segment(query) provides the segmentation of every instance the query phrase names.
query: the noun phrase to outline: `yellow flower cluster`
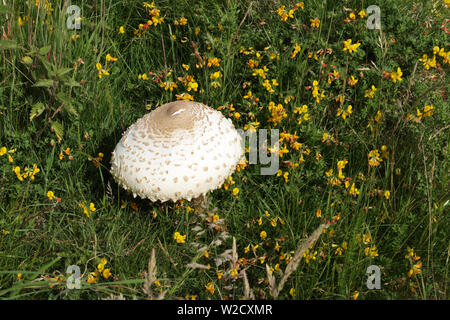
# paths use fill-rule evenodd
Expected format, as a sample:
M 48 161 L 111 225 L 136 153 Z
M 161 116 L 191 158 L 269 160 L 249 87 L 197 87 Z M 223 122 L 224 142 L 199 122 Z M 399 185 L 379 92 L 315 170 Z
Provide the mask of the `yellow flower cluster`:
M 346 110 L 339 107 L 337 110 L 337 117 L 341 116 L 344 120 L 353 112 L 352 109 L 352 105 L 349 105 Z
M 405 259 L 409 259 L 411 263 L 412 266 L 408 273 L 408 276 L 411 277 L 414 275 L 421 274 L 422 263 L 423 262 L 418 260 L 420 260 L 420 256 L 417 256 L 417 255 L 412 248 L 409 248 L 407 249 L 408 253 L 405 257 Z
M 263 87 L 271 94 L 275 92 L 272 86 L 278 86 L 279 84 L 276 79 L 272 79 L 272 82 L 271 82 L 267 79 L 263 81 Z
M 175 239 L 177 243 L 185 243 L 186 237 L 188 235 L 182 235 L 178 232 L 175 232 L 174 235 L 174 241 Z
M 368 99 L 373 99 L 376 91 L 377 91 L 377 88 L 373 85 L 372 84 L 371 88 L 366 90 L 365 93 L 365 97 L 370 98 Z
M 303 11 L 304 9 L 304 2 L 297 2 L 292 8 L 287 11 L 286 12 L 286 7 L 287 6 L 283 5 L 279 8 L 276 11 L 279 16 L 280 16 L 281 20 L 282 21 L 287 22 L 288 18 L 294 18 L 294 14 L 300 7 Z
M 320 24 L 320 19 L 316 18 L 314 19 L 310 19 L 311 27 L 314 28 L 319 28 Z
M 176 98 L 177 100 L 192 101 L 194 100 L 194 97 L 191 95 L 187 93 L 183 93 L 181 94 L 176 94 Z
M 32 169 L 28 168 L 28 166 L 26 166 L 24 167 L 24 171 L 22 174 L 19 166 L 14 167 L 13 170 L 13 171 L 16 175 L 19 181 L 23 181 L 24 179 L 29 178 L 34 181 L 35 177 L 34 177 L 36 173 L 40 172 L 40 169 L 36 167 L 38 166 L 35 164 L 34 163 Z
M 283 119 L 287 117 L 287 114 L 285 109 L 282 104 L 280 104 L 276 105 L 274 101 L 270 101 L 268 107 L 268 108 L 271 113 L 271 117 L 266 121 L 273 123 L 274 126 L 277 126 Z
M 357 43 L 352 44 L 352 40 L 350 39 L 346 39 L 348 40 L 344 41 L 344 51 L 348 51 L 349 53 L 356 52 L 357 52 L 357 49 L 360 45 L 359 41 L 355 42 Z
M 97 283 L 100 277 L 103 276 L 103 278 L 107 279 L 112 275 L 110 269 L 111 268 L 104 268 L 108 261 L 106 260 L 108 259 L 102 258 L 95 271 L 90 273 L 88 276 L 87 282 L 92 284 L 93 283 Z
M 323 99 L 325 97 L 325 93 L 322 89 L 322 91 L 319 95 L 319 89 L 318 81 L 314 80 L 313 83 L 313 87 L 312 94 L 315 99 L 316 99 L 316 103 L 320 103 L 321 99 Z
M 302 107 L 298 107 L 294 106 L 294 111 L 293 109 L 294 114 L 299 114 L 299 119 L 298 117 L 297 122 L 299 125 L 304 121 L 308 121 L 310 118 L 310 116 L 308 112 L 308 106 L 306 105 L 302 105 Z
M 301 51 L 301 47 L 297 42 L 294 46 L 294 49 L 290 56 L 291 59 L 295 58 L 297 54 Z
M 178 18 L 180 19 L 174 21 L 174 25 L 177 26 L 179 26 L 186 25 L 188 21 L 187 18 L 183 17 Z
M 100 80 L 104 75 L 110 75 L 107 66 L 105 70 L 100 62 L 99 62 L 97 63 L 96 64 L 96 68 L 98 71 L 98 76 Z M 118 61 L 116 57 L 113 57 L 109 54 L 107 54 L 105 60 L 106 58 L 106 64 L 108 64 L 110 62 Z
M 10 163 L 14 162 L 14 160 L 12 156 L 10 155 L 14 153 L 15 153 L 16 149 L 16 148 L 9 150 L 5 147 L 1 147 L 0 150 L 0 157 L 6 154 L 7 154 L 8 158 L 8 160 Z
M 198 89 L 198 83 L 195 81 L 193 76 L 191 75 L 187 75 L 184 77 L 178 77 L 178 80 L 182 82 L 185 86 L 188 92 L 189 92 L 192 90 L 196 92 Z M 178 86 L 176 84 L 172 82 L 171 86 L 175 88 Z M 171 91 L 174 89 L 172 87 Z M 164 89 L 167 90 L 167 88 Z M 163 87 L 162 85 L 161 87 Z M 170 87 L 169 88 L 170 90 Z
M 370 167 L 372 167 L 379 166 L 382 161 L 383 161 L 381 157 L 380 159 L 380 154 L 378 150 L 379 149 L 374 149 L 376 150 L 371 150 L 368 155 L 368 162 Z
M 310 251 L 311 248 L 308 248 L 303 254 L 303 258 L 304 258 L 306 263 L 307 263 L 308 265 L 311 260 L 316 260 L 316 257 L 318 252 L 316 251 L 313 252 L 312 250 Z
M 396 72 L 394 72 L 390 73 L 390 76 L 393 82 L 396 83 L 397 81 L 401 82 L 403 79 L 401 77 L 403 74 L 400 67 L 398 67 Z
M 94 203 L 91 202 L 89 205 L 89 210 L 84 201 L 83 202 L 78 204 L 79 207 L 83 209 L 83 213 L 89 218 L 90 218 L 90 214 L 96 211 L 96 209 Z
M 431 68 L 435 68 L 437 64 L 436 59 L 436 55 L 437 55 L 443 58 L 443 63 L 447 63 L 450 64 L 450 51 L 446 52 L 445 52 L 444 48 L 439 48 L 438 46 L 434 46 L 436 47 L 433 47 L 433 57 L 429 59 L 427 54 L 423 54 L 422 58 L 419 59 L 420 63 L 421 61 L 426 70 L 428 70 Z
M 262 67 L 264 68 L 254 69 L 254 71 L 252 75 L 255 76 L 259 76 L 263 79 L 266 79 L 266 73 L 270 70 L 265 66 Z
M 158 9 L 154 6 L 154 2 L 150 3 L 144 2 L 143 5 L 148 11 L 149 19 L 145 24 L 139 24 L 139 28 L 134 30 L 134 35 L 141 37 L 150 26 L 155 26 L 155 27 L 163 22 L 164 18 L 160 16 L 160 10 Z

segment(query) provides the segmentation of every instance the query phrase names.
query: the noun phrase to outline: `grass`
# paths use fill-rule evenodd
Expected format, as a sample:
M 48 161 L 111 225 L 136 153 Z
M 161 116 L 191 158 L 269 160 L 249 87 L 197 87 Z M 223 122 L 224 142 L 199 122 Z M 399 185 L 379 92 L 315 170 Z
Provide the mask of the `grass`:
M 203 1 L 194 7 L 187 1 L 158 1 L 146 7 L 139 1 L 77 1 L 81 14 L 81 30 L 69 30 L 67 23 L 69 2 L 37 1 L 6 1 L 1 8 L 0 73 L 0 299 L 60 299 L 151 298 L 242 299 L 447 299 L 449 247 L 448 240 L 449 171 L 448 34 L 444 20 L 450 9 L 444 1 L 380 1 L 381 30 L 367 29 L 367 18 L 357 14 L 370 5 L 364 1 L 305 1 L 303 8 L 294 2 L 266 1 Z M 206 202 L 200 208 L 187 201 L 176 203 L 153 203 L 133 197 L 117 185 L 109 172 L 110 155 L 124 130 L 142 116 L 161 104 L 181 98 L 183 92 L 229 116 L 237 128 L 280 129 L 280 171 L 275 176 L 260 175 L 261 164 L 244 164 L 222 188 L 209 194 Z M 381 290 L 368 290 L 366 269 L 372 264 L 381 268 Z M 68 289 L 69 269 L 72 264 L 80 268 L 81 289 Z M 286 278 L 281 292 L 274 292 L 273 277 L 278 285 L 292 260 L 294 271 Z M 315 230 L 326 223 L 327 227 L 314 242 L 304 242 Z M 343 50 L 347 39 L 360 44 L 353 53 Z M 176 231 L 186 237 L 183 244 L 174 240 Z M 401 81 L 393 81 L 399 67 L 402 72 Z M 294 8 L 292 15 L 282 22 L 283 14 Z M 376 87 L 373 98 L 367 97 L 372 86 Z M 172 90 L 163 89 L 172 83 L 178 86 Z M 316 28 L 310 19 L 320 19 Z M 153 17 L 150 27 L 143 26 Z

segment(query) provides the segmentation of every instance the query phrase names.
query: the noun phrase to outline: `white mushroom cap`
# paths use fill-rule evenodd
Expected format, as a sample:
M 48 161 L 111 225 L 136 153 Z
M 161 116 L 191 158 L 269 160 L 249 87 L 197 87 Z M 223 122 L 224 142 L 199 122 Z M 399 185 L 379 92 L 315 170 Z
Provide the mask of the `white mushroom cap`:
M 220 112 L 200 103 L 188 101 L 176 101 L 162 105 L 138 120 L 126 130 L 112 154 L 112 173 L 122 187 L 143 198 L 147 198 L 153 201 L 159 200 L 163 202 L 169 200 L 176 201 L 182 199 L 190 200 L 217 188 L 233 173 L 243 154 L 243 149 L 241 145 L 241 137 L 230 120 L 224 117 Z

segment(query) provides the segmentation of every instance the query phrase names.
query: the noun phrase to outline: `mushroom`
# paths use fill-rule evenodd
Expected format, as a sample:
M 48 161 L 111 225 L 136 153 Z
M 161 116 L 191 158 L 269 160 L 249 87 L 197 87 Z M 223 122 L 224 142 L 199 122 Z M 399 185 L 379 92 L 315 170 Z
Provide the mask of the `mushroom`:
M 177 201 L 181 199 L 189 200 L 204 196 L 210 191 L 220 187 L 229 176 L 233 173 L 243 154 L 241 143 L 242 139 L 229 118 L 225 118 L 222 113 L 200 103 L 191 101 L 175 101 L 161 106 L 139 119 L 126 130 L 112 154 L 111 165 L 111 173 L 123 188 L 132 192 L 134 197 L 148 198 L 152 201 Z

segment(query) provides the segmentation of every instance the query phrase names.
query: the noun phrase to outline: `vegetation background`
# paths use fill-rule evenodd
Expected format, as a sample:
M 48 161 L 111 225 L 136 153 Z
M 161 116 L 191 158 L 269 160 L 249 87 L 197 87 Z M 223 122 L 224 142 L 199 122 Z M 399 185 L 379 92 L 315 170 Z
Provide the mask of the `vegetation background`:
M 356 0 L 264 1 L 235 0 L 219 1 L 174 1 L 96 0 L 92 1 L 4 0 L 0 6 L 0 299 L 115 299 L 120 298 L 211 299 L 447 299 L 449 255 L 449 102 L 449 1 L 379 1 L 381 29 L 367 28 L 374 22 L 369 2 Z M 280 155 L 280 170 L 273 176 L 259 176 L 260 166 L 241 163 L 222 188 L 211 193 L 200 207 L 189 202 L 155 203 L 133 198 L 117 185 L 109 172 L 110 155 L 124 130 L 144 114 L 162 104 L 178 99 L 194 99 L 219 110 L 244 130 L 280 129 L 280 148 L 267 151 Z M 368 290 L 366 269 L 372 264 L 381 268 L 381 290 Z M 81 289 L 70 289 L 68 283 L 76 284 L 70 265 L 80 266 Z

